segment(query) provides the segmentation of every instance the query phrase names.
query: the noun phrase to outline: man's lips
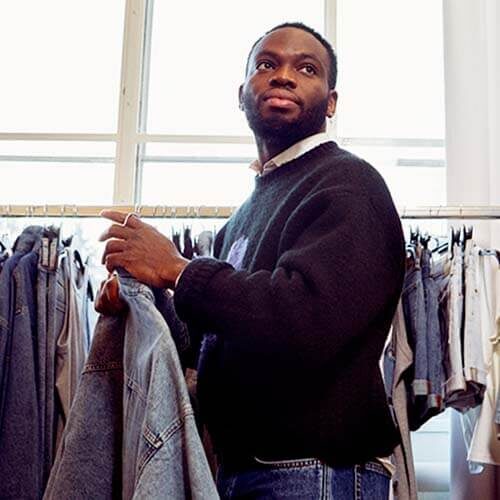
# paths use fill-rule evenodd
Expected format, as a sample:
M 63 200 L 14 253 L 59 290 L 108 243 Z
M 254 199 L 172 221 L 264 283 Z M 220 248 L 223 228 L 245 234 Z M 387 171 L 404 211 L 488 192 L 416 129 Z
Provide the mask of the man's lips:
M 271 97 L 265 100 L 265 101 L 268 105 L 272 107 L 285 108 L 289 108 L 296 107 L 297 103 L 289 99 L 285 98 L 286 99 L 275 97 Z
M 283 108 L 290 108 L 300 106 L 300 100 L 294 94 L 284 91 L 275 90 L 266 92 L 263 96 L 263 101 L 272 107 Z

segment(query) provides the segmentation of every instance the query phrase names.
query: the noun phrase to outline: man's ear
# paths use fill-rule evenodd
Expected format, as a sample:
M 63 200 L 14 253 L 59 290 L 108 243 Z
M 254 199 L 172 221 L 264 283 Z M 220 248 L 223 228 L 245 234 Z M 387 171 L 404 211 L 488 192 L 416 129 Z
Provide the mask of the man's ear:
M 238 95 L 239 105 L 239 109 L 243 111 L 244 110 L 243 99 L 243 85 L 241 85 L 239 86 Z
M 338 96 L 337 92 L 333 89 L 329 91 L 329 97 L 328 101 L 327 114 L 328 118 L 332 118 L 335 113 Z

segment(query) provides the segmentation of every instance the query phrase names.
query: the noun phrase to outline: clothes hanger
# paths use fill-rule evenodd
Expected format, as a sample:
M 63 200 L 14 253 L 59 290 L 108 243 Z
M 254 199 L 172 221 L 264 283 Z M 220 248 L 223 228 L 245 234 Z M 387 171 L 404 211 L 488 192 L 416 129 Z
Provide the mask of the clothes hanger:
M 494 249 L 482 249 L 479 253 L 479 255 L 484 256 L 492 256 L 496 258 L 499 266 L 500 268 L 500 250 Z
M 420 235 L 419 240 L 420 243 L 424 249 L 428 249 L 428 245 L 431 238 L 430 234 L 427 232 L 423 233 L 425 234 Z

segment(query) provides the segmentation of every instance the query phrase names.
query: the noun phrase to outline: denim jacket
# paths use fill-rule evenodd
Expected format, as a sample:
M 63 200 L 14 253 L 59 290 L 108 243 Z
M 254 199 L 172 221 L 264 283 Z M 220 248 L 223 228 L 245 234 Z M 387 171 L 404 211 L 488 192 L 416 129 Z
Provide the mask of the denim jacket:
M 174 342 L 164 319 L 156 307 L 151 289 L 129 277 L 121 276 L 119 292 L 128 305 L 128 312 L 121 317 L 100 316 L 90 351 L 57 455 L 44 499 L 74 498 L 108 499 L 112 498 L 137 499 L 211 499 L 219 498 L 195 424 L 194 416 Z
M 36 271 L 38 259 L 37 251 L 32 249 L 37 245 L 42 228 L 38 226 L 28 226 L 14 243 L 14 254 L 4 263 L 0 277 L 0 476 L 0 498 L 15 498 L 38 499 L 42 488 L 42 475 L 38 466 L 41 460 L 40 432 L 38 427 L 39 417 L 36 350 L 34 346 L 36 339 L 35 317 L 36 305 L 33 294 L 33 284 L 36 280 Z

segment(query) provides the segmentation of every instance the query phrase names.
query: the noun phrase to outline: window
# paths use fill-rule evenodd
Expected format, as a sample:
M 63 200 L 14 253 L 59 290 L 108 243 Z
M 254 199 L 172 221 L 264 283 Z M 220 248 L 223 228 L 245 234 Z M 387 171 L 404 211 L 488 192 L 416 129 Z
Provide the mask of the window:
M 145 74 L 142 97 L 142 118 L 145 145 L 139 151 L 139 185 L 136 190 L 136 197 L 144 204 L 160 203 L 172 204 L 175 199 L 184 204 L 239 205 L 249 193 L 253 184 L 253 175 L 248 166 L 255 154 L 250 131 L 243 114 L 238 107 L 238 89 L 244 78 L 246 60 L 251 46 L 265 31 L 282 22 L 300 20 L 320 31 L 324 31 L 324 1 L 316 0 L 307 2 L 284 0 L 270 2 L 259 0 L 249 3 L 224 0 L 211 2 L 199 1 L 185 3 L 159 2 L 150 5 L 152 20 L 146 27 L 145 39 L 151 42 L 145 49 Z M 161 146 L 147 142 L 152 135 L 164 135 Z
M 0 82 L 0 204 L 120 204 L 214 206 L 240 205 L 253 186 L 253 174 L 247 167 L 256 154 L 251 134 L 237 104 L 238 87 L 243 80 L 247 55 L 254 41 L 268 29 L 284 21 L 302 21 L 331 39 L 339 57 L 338 111 L 329 129 L 341 145 L 369 161 L 382 173 L 398 206 L 446 204 L 446 187 L 444 143 L 444 111 L 442 2 L 431 0 L 307 0 L 254 0 L 250 2 L 219 1 L 87 0 L 7 0 L 0 3 L 0 65 L 5 70 Z M 415 458 L 424 462 L 429 431 L 426 427 L 415 439 Z M 101 226 L 95 222 L 86 226 L 95 242 Z M 1 220 L 0 233 L 8 230 L 10 222 Z M 446 429 L 446 419 L 441 419 L 440 429 Z M 167 231 L 167 222 L 157 221 Z

